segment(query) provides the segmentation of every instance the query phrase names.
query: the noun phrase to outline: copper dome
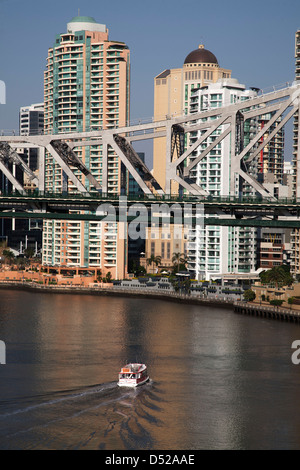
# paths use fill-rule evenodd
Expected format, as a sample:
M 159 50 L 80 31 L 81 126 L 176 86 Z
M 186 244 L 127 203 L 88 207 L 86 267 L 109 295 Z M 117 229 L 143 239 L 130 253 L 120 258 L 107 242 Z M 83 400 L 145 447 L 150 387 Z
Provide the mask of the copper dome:
M 199 48 L 189 53 L 185 59 L 184 64 L 193 63 L 209 63 L 218 64 L 218 63 L 217 59 L 213 53 L 208 50 L 205 49 L 203 45 L 199 45 Z

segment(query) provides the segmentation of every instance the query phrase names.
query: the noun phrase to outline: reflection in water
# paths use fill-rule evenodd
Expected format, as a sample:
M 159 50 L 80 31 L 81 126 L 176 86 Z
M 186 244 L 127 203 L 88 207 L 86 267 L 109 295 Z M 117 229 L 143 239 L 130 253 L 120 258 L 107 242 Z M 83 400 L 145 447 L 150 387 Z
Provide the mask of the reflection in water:
M 0 318 L 0 339 L 5 341 L 7 349 L 7 364 L 0 367 L 0 449 L 249 449 L 299 448 L 299 420 L 297 413 L 300 379 L 297 367 L 291 363 L 291 345 L 294 339 L 300 339 L 299 325 L 236 315 L 231 311 L 206 308 L 163 301 L 87 296 L 36 294 L 25 292 L 2 291 Z M 138 389 L 125 389 L 117 387 L 117 377 L 120 367 L 127 361 L 147 363 L 151 381 Z

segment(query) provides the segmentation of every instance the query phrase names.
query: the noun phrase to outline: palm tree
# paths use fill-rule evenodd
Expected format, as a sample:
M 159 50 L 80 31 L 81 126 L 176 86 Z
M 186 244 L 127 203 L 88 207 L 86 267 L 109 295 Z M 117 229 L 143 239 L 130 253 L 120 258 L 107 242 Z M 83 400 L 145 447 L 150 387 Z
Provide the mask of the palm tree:
M 156 256 L 152 254 L 149 258 L 146 259 L 146 262 L 148 266 L 152 265 L 153 267 L 153 274 L 154 272 L 154 265 L 158 266 L 159 265 L 161 264 L 161 256 Z
M 3 255 L 5 259 L 5 262 L 7 259 L 10 265 L 15 258 L 15 255 L 13 253 L 10 249 L 6 249 L 4 250 L 3 251 Z
M 184 265 L 185 268 L 188 261 L 188 260 L 185 254 L 177 252 L 178 253 L 173 253 L 172 260 L 173 265 L 174 263 L 174 270 L 178 272 L 179 272 L 180 265 Z M 177 265 L 177 269 L 176 270 L 175 265 Z

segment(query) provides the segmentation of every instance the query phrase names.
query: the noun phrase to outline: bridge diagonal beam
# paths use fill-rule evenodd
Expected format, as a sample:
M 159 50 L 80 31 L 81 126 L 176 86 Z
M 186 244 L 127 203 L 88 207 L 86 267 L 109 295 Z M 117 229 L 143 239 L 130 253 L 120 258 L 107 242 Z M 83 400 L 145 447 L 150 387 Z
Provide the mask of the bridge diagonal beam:
M 208 193 L 204 189 L 199 186 L 192 180 L 186 179 L 188 178 L 183 179 L 178 175 L 174 174 L 172 179 L 178 183 L 192 194 L 196 196 L 198 195 L 208 196 Z
M 293 107 L 291 111 L 280 121 L 276 127 L 268 136 L 250 156 L 247 160 L 246 164 L 250 163 L 261 151 L 274 137 L 284 125 L 285 125 L 298 109 L 298 105 Z
M 229 120 L 231 116 L 226 115 L 215 121 L 213 121 L 213 125 L 209 122 L 207 126 L 209 129 L 192 145 L 175 161 L 171 164 L 176 167 L 181 164 L 184 160 L 206 140 L 216 129 Z M 190 128 L 188 132 L 192 132 L 192 128 Z
M 240 160 L 242 160 L 244 157 L 254 146 L 263 136 L 268 130 L 280 117 L 284 112 L 291 104 L 294 98 L 290 98 L 285 102 L 284 103 L 280 108 L 262 129 L 261 131 L 256 134 L 256 135 L 249 143 L 240 154 L 235 156 Z
M 37 185 L 38 187 L 38 179 L 31 169 L 29 168 L 21 157 L 8 143 L 9 142 L 0 142 L 0 157 L 2 161 L 15 164 L 21 167 L 24 172 L 28 175 L 30 181 Z
M 276 198 L 262 185 L 251 175 L 245 172 L 241 169 L 239 169 L 238 172 L 241 177 L 247 182 L 258 192 L 264 197 L 270 198 L 274 200 L 276 200 Z
M 83 193 L 87 193 L 87 190 L 84 185 L 83 185 L 72 171 L 64 160 L 54 147 L 51 142 L 45 146 L 48 151 L 53 157 L 58 164 L 73 183 L 79 192 Z
M 279 101 L 275 103 L 266 103 L 265 106 L 244 111 L 243 110 L 243 114 L 245 118 L 245 120 L 257 117 L 257 116 L 261 116 L 265 114 L 270 114 L 279 110 L 283 102 Z
M 10 171 L 6 166 L 0 159 L 0 169 L 10 182 L 16 190 L 20 192 L 20 193 L 24 193 L 25 191 L 23 187 L 16 179 Z
M 183 154 L 184 150 L 184 130 L 182 126 L 177 125 L 173 125 L 171 131 L 171 160 L 174 161 L 176 160 L 173 158 L 175 150 L 176 150 L 177 157 Z
M 230 126 L 216 139 L 196 158 L 186 167 L 184 169 L 184 175 L 188 177 L 189 172 L 218 144 L 232 131 L 232 126 Z
M 90 171 L 83 163 L 73 151 L 67 143 L 57 140 L 50 143 L 55 149 L 56 151 L 68 166 L 72 166 L 76 168 L 84 174 L 89 181 L 97 190 L 101 190 L 101 186 L 98 182 L 94 177 Z
M 147 168 L 133 149 L 129 143 L 125 139 L 118 135 L 114 135 L 110 134 L 107 138 L 107 143 L 111 146 L 125 166 L 130 173 L 138 184 L 142 189 L 144 193 L 153 196 L 153 191 L 148 187 L 153 183 L 155 184 L 155 180 Z M 136 164 L 143 175 L 145 179 L 143 179 L 135 167 Z M 160 187 L 157 182 L 158 190 L 162 191 Z M 145 182 L 146 180 L 149 185 L 148 186 Z

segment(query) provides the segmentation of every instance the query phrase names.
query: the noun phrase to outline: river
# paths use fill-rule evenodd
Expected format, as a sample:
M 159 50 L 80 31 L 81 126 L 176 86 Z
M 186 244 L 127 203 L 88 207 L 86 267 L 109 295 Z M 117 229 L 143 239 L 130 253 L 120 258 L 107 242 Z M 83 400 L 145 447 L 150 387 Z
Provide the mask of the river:
M 180 450 L 203 449 L 300 449 L 300 414 L 299 409 L 300 367 L 291 362 L 293 340 L 300 339 L 300 325 L 237 314 L 230 310 L 139 298 L 106 297 L 87 295 L 37 293 L 18 290 L 1 290 L 0 323 L 0 339 L 6 346 L 6 363 L 0 365 L 0 449 L 82 449 L 125 450 L 176 449 Z M 125 389 L 117 387 L 117 376 L 120 368 L 126 361 L 147 363 L 151 381 L 138 389 Z

